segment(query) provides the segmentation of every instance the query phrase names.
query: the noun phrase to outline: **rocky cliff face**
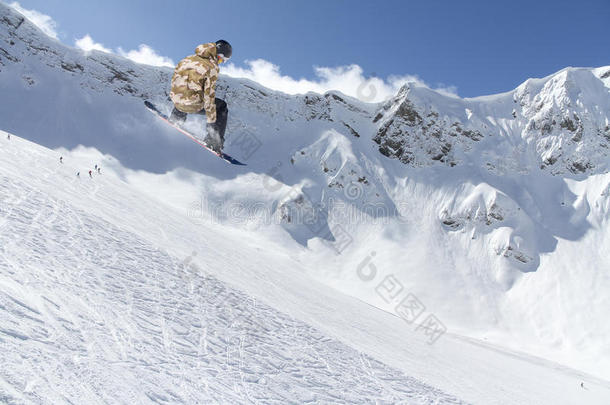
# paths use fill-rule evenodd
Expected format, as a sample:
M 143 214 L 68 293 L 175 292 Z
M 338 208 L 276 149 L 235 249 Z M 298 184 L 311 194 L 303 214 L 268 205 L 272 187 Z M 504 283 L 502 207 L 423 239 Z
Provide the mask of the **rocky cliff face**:
M 21 65 L 21 79 L 25 85 L 32 87 L 37 86 L 37 79 L 34 74 L 35 66 L 27 66 L 32 62 L 41 64 L 78 79 L 82 87 L 101 92 L 109 89 L 118 94 L 147 98 L 164 91 L 165 84 L 170 77 L 169 69 L 160 69 L 150 66 L 129 64 L 122 58 L 96 51 L 88 53 L 65 47 L 57 41 L 47 37 L 21 15 L 4 5 L 0 5 L 2 9 L 2 17 L 0 21 L 0 72 L 7 69 L 9 65 L 16 64 Z

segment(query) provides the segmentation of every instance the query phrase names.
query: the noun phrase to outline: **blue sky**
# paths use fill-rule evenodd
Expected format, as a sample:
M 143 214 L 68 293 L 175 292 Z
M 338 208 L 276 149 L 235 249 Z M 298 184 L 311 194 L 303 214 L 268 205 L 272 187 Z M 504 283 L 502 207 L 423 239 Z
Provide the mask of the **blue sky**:
M 115 52 L 120 48 L 127 53 L 145 43 L 157 53 L 176 62 L 193 51 L 197 44 L 223 38 L 234 44 L 233 71 L 256 78 L 275 69 L 265 79 L 272 84 L 280 68 L 285 87 L 298 86 L 298 79 L 308 79 L 300 84 L 304 89 L 321 83 L 320 90 L 340 82 L 339 74 L 346 73 L 353 78 L 377 76 L 392 90 L 390 76 L 415 77 L 434 88 L 443 88 L 462 97 L 471 97 L 511 90 L 530 77 L 542 77 L 568 66 L 610 66 L 610 0 L 498 1 L 366 1 L 328 0 L 324 1 L 240 0 L 207 1 L 183 0 L 87 0 L 19 0 L 21 7 L 48 15 L 53 19 L 59 40 L 69 45 L 88 34 L 92 40 Z M 337 68 L 358 64 L 358 70 Z M 256 66 L 244 62 L 263 59 Z M 315 70 L 316 66 L 330 69 Z

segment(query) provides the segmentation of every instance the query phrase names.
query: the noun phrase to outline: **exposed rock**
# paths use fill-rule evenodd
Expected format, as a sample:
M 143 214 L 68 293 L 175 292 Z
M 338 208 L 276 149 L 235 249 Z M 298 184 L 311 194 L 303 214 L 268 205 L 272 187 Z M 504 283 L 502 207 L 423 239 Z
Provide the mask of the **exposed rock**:
M 2 48 L 0 48 L 0 63 L 2 62 L 2 58 L 15 63 L 20 62 L 20 59 L 15 56 L 11 54 L 6 50 Z
M 81 64 L 77 63 L 72 64 L 65 62 L 61 62 L 61 67 L 65 70 L 72 72 L 76 72 L 77 70 L 81 72 L 84 72 L 84 68 Z
M 348 128 L 348 129 L 352 135 L 358 138 L 360 137 L 360 134 L 349 125 L 347 123 L 343 122 L 342 122 L 345 127 Z

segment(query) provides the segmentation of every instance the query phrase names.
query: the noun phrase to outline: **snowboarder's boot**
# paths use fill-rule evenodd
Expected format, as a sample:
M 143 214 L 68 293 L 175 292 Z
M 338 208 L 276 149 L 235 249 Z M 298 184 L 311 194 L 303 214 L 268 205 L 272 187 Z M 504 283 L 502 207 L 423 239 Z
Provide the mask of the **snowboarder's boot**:
M 168 120 L 169 120 L 170 123 L 180 125 L 185 123 L 187 117 L 187 113 L 185 113 L 179 110 L 175 107 L 174 107 Z
M 215 123 L 207 123 L 206 130 L 207 135 L 205 139 L 205 143 L 218 153 L 221 153 L 224 145 L 224 137 L 227 124 L 228 114 L 228 110 L 226 102 L 222 99 L 216 98 L 215 100 L 217 116 Z
M 224 145 L 224 139 L 220 135 L 219 131 L 217 129 L 216 123 L 211 124 L 209 122 L 206 126 L 206 130 L 207 134 L 203 142 L 213 150 L 219 154 L 221 153 Z

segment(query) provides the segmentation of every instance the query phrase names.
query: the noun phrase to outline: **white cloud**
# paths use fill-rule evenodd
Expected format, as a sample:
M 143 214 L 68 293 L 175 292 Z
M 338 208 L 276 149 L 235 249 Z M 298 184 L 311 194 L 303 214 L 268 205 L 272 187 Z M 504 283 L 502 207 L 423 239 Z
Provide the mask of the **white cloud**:
M 101 44 L 94 41 L 89 34 L 88 34 L 83 37 L 75 41 L 76 47 L 88 52 L 92 50 L 98 50 L 103 52 L 112 53 L 111 49 L 105 47 Z
M 133 50 L 125 51 L 120 47 L 114 52 L 100 43 L 95 42 L 89 34 L 75 41 L 75 46 L 85 51 L 97 50 L 105 52 L 118 54 L 131 60 L 137 63 L 148 64 L 148 65 L 174 67 L 175 65 L 171 59 L 160 55 L 152 48 L 145 44 L 141 44 L 137 50 Z
M 55 39 L 58 39 L 58 34 L 56 30 L 57 24 L 50 16 L 46 15 L 34 10 L 29 10 L 25 9 L 17 2 L 13 2 L 8 5 L 10 6 L 23 15 L 35 25 L 39 28 L 47 35 Z
M 303 94 L 310 91 L 318 93 L 335 90 L 367 102 L 377 102 L 386 100 L 394 95 L 402 85 L 411 82 L 430 87 L 415 75 L 391 76 L 386 79 L 375 77 L 365 77 L 362 68 L 357 65 L 342 66 L 333 68 L 327 67 L 314 67 L 316 80 L 296 79 L 281 74 L 279 66 L 262 59 L 251 61 L 246 61 L 247 68 L 237 67 L 232 63 L 221 69 L 222 73 L 232 77 L 245 78 L 255 81 L 269 88 L 291 94 Z M 452 86 L 443 86 L 434 90 L 456 97 L 456 88 Z
M 141 44 L 137 50 L 124 51 L 122 48 L 118 48 L 118 54 L 127 58 L 135 62 L 155 66 L 159 66 L 174 67 L 175 65 L 173 61 L 169 58 L 160 55 L 153 49 L 147 45 Z
M 457 86 L 451 85 L 449 85 L 439 84 L 438 87 L 435 87 L 434 90 L 442 94 L 453 97 L 458 97 L 457 88 Z

